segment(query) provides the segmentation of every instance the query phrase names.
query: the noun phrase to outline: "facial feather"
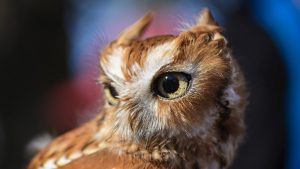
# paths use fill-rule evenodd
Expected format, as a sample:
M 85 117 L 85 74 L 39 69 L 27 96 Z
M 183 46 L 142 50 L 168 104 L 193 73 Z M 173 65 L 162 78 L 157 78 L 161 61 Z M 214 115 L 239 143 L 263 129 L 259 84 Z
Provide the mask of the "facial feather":
M 124 75 L 123 83 L 119 86 L 115 86 L 119 93 L 119 98 L 120 102 L 116 107 L 116 112 L 115 131 L 120 134 L 123 140 L 130 140 L 146 147 L 154 147 L 161 144 L 157 142 L 167 142 L 173 138 L 177 140 L 187 140 L 196 138 L 202 142 L 211 142 L 213 145 L 218 139 L 220 131 L 227 133 L 234 132 L 234 128 L 239 129 L 235 131 L 237 135 L 223 140 L 218 149 L 227 154 L 226 158 L 219 156 L 227 161 L 231 161 L 234 152 L 240 139 L 243 128 L 242 115 L 243 109 L 232 109 L 232 119 L 223 121 L 223 117 L 219 111 L 223 111 L 222 102 L 226 102 L 230 105 L 246 107 L 240 103 L 245 101 L 245 99 L 240 99 L 243 95 L 243 84 L 233 87 L 237 83 L 243 83 L 243 79 L 240 72 L 236 72 L 238 69 L 226 45 L 227 41 L 222 34 L 222 29 L 212 21 L 208 21 L 212 16 L 206 16 L 200 20 L 199 25 L 181 33 L 177 36 L 159 36 L 141 40 L 134 40 L 127 45 L 122 45 L 123 54 L 120 66 L 122 73 L 103 72 L 113 74 L 120 74 Z M 164 99 L 156 95 L 152 89 L 155 79 L 165 72 L 183 72 L 192 76 L 188 90 L 182 97 L 171 100 Z M 106 60 L 110 60 L 109 55 L 102 55 Z M 101 64 L 106 69 L 110 69 L 109 65 Z M 218 167 L 219 165 L 211 163 L 214 167 Z M 216 151 L 212 149 L 212 154 Z
M 107 102 L 99 116 L 81 127 L 56 139 L 31 162 L 30 169 L 78 168 L 77 163 L 85 168 L 88 164 L 91 168 L 109 166 L 109 168 L 133 164 L 135 160 L 139 161 L 138 168 L 145 168 L 149 165 L 154 168 L 194 168 L 213 169 L 226 168 L 230 165 L 244 132 L 243 114 L 247 104 L 245 82 L 240 69 L 227 46 L 227 42 L 222 34 L 222 30 L 213 18 L 209 11 L 205 8 L 195 25 L 177 35 L 162 35 L 143 39 L 139 38 L 152 20 L 152 14 L 146 15 L 124 31 L 118 38 L 107 46 L 101 53 L 100 63 L 102 72 L 100 78 L 104 86 Z M 179 89 L 181 83 L 186 85 L 180 88 L 184 91 L 175 97 L 167 97 L 157 90 L 165 87 L 172 92 L 174 87 Z M 122 159 L 122 163 L 115 161 L 116 157 Z M 106 158 L 114 162 L 104 163 Z M 168 78 L 172 79 L 165 83 Z
M 164 40 L 162 37 L 147 39 L 143 41 L 138 41 L 131 43 L 135 48 L 128 46 L 122 47 L 123 54 L 121 64 L 115 72 L 111 72 L 105 71 L 109 77 L 119 74 L 124 75 L 126 80 L 123 80 L 122 86 L 115 86 L 119 92 L 120 102 L 116 112 L 117 120 L 116 127 L 124 138 L 147 141 L 152 137 L 154 137 L 158 131 L 165 131 L 170 136 L 181 133 L 180 130 L 191 135 L 196 135 L 189 132 L 189 128 L 200 128 L 201 120 L 205 119 L 206 115 L 202 112 L 208 112 L 216 107 L 213 103 L 222 87 L 228 80 L 229 69 L 228 62 L 224 56 L 227 54 L 226 49 L 221 46 L 219 40 L 222 44 L 222 39 L 213 39 L 207 40 L 208 32 L 196 32 L 198 33 L 188 32 L 173 38 L 168 37 Z M 173 100 L 163 100 L 153 96 L 153 92 L 151 86 L 155 76 L 167 71 L 172 71 L 185 72 L 193 76 L 192 85 L 189 92 L 184 97 Z M 105 56 L 105 61 L 109 63 L 113 63 L 116 55 L 111 55 Z M 115 70 L 108 64 L 101 64 L 105 70 Z M 119 73 L 121 67 L 122 73 Z M 118 78 L 120 80 L 123 76 Z

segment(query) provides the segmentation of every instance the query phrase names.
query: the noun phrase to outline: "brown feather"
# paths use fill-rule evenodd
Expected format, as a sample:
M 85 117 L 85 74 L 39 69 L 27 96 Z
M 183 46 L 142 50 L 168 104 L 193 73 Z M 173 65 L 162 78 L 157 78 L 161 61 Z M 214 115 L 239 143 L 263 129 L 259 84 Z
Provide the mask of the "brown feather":
M 157 169 L 190 169 L 199 168 L 208 169 L 227 168 L 233 160 L 235 153 L 244 133 L 244 113 L 247 102 L 247 94 L 243 75 L 237 63 L 231 55 L 221 30 L 209 11 L 205 9 L 199 19 L 197 24 L 186 31 L 182 32 L 177 36 L 169 35 L 163 35 L 140 40 L 140 36 L 152 19 L 152 15 L 148 14 L 122 33 L 118 39 L 110 44 L 102 51 L 100 64 L 102 72 L 99 79 L 106 85 L 116 90 L 118 102 L 114 105 L 106 103 L 100 115 L 86 124 L 56 139 L 32 160 L 29 169 L 111 169 L 115 168 L 124 169 L 142 168 Z M 157 80 L 164 73 L 180 72 L 187 74 L 191 77 L 188 87 L 181 97 L 167 99 L 160 96 L 153 90 Z

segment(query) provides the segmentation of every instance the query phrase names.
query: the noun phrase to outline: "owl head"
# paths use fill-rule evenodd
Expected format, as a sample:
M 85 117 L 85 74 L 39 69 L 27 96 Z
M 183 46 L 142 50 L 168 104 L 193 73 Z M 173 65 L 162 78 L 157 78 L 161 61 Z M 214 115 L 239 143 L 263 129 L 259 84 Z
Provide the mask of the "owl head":
M 115 132 L 123 139 L 150 146 L 155 146 L 161 142 L 176 142 L 176 144 L 183 144 L 195 139 L 199 144 L 212 145 L 212 151 L 221 151 L 231 157 L 239 142 L 244 129 L 243 116 L 245 105 L 245 90 L 243 77 L 227 46 L 227 42 L 222 34 L 222 30 L 213 18 L 208 9 L 204 9 L 195 25 L 176 35 L 163 35 L 142 39 L 142 34 L 152 19 L 153 14 L 147 14 L 131 26 L 122 32 L 118 38 L 103 49 L 100 60 L 101 70 L 100 80 L 103 84 L 107 103 L 104 108 L 105 112 L 114 116 L 112 123 Z

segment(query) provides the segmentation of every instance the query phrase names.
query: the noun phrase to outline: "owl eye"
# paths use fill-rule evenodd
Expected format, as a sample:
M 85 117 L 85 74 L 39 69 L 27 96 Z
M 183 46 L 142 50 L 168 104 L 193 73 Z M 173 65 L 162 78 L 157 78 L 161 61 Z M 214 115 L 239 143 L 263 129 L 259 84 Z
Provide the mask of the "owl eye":
M 104 87 L 104 93 L 106 97 L 108 102 L 110 105 L 114 105 L 118 104 L 119 100 L 118 98 L 118 94 L 115 88 L 109 85 L 108 85 Z
M 172 99 L 179 97 L 186 93 L 187 89 L 188 89 L 190 80 L 191 80 L 191 76 L 187 74 L 178 72 L 170 72 L 168 73 L 163 74 L 155 81 L 154 85 L 154 89 L 157 94 L 163 98 Z

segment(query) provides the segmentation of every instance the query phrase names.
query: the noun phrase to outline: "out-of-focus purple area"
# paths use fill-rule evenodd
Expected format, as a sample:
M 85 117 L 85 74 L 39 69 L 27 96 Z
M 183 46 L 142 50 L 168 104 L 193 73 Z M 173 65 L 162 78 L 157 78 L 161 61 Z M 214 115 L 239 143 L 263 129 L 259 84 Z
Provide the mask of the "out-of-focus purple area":
M 247 132 L 244 142 L 239 150 L 232 169 L 300 169 L 300 163 L 300 105 L 300 2 L 295 0 L 228 0 L 224 1 L 168 0 L 164 1 L 152 0 L 129 0 L 115 1 L 93 0 L 52 0 L 44 1 L 32 0 L 26 1 L 0 0 L 0 66 L 2 75 L 1 98 L 2 108 L 0 112 L 0 168 L 18 169 L 25 167 L 30 157 L 25 153 L 26 145 L 36 136 L 45 132 L 55 135 L 60 134 L 75 127 L 97 114 L 102 104 L 101 89 L 95 82 L 99 73 L 99 55 L 102 48 L 117 37 L 121 31 L 134 22 L 148 11 L 154 11 L 156 15 L 153 22 L 147 31 L 145 37 L 163 34 L 177 34 L 185 24 L 193 24 L 196 17 L 203 7 L 209 7 L 217 20 L 225 29 L 225 34 L 233 51 L 245 74 L 250 92 L 249 105 L 246 114 Z

